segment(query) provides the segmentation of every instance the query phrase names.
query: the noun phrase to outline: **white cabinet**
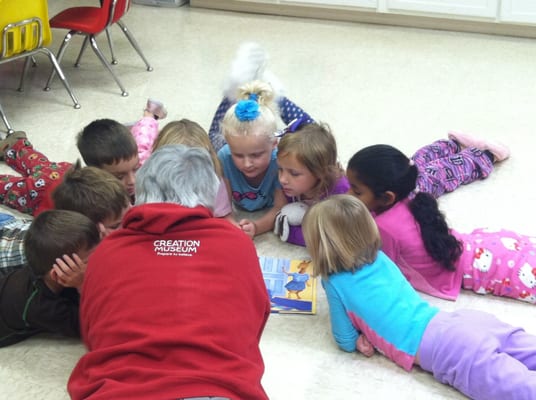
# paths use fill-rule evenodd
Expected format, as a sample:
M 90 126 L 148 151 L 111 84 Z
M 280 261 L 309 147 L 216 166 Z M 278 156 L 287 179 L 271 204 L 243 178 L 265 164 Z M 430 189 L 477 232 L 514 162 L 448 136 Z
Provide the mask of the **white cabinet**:
M 378 0 L 281 0 L 280 3 L 283 4 L 311 4 L 320 5 L 327 6 L 325 5 L 334 6 L 345 6 L 365 8 L 370 8 L 377 9 L 378 5 Z
M 280 15 L 384 24 L 425 28 L 507 35 L 536 38 L 536 0 L 190 0 L 190 6 Z
M 387 9 L 394 12 L 397 10 L 414 12 L 433 13 L 477 17 L 496 18 L 499 2 L 499 0 L 387 0 Z
M 536 1 L 532 0 L 501 0 L 500 19 L 502 21 L 508 22 L 531 23 L 533 24 L 536 23 Z

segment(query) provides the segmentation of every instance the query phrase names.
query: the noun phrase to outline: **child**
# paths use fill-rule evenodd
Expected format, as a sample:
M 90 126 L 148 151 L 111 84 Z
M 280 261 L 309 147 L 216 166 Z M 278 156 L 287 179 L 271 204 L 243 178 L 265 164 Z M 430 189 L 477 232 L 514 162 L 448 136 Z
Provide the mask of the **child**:
M 220 162 L 216 154 L 205 130 L 196 122 L 187 119 L 183 119 L 178 121 L 173 121 L 167 124 L 158 135 L 155 140 L 152 149 L 154 151 L 163 146 L 171 144 L 182 144 L 191 147 L 198 147 L 206 149 L 209 153 L 213 162 L 215 171 L 220 179 L 220 183 L 217 194 L 215 206 L 213 212 L 215 217 L 223 217 L 234 223 L 231 203 L 227 187 L 222 177 L 223 174 Z
M 167 111 L 162 102 L 148 98 L 146 106 L 143 112 L 143 117 L 130 127 L 130 130 L 137 144 L 140 165 L 144 165 L 143 164 L 153 151 L 153 144 L 158 134 L 159 128 L 158 121 L 167 117 Z
M 56 209 L 76 211 L 90 218 L 97 226 L 102 238 L 120 228 L 123 217 L 131 206 L 129 196 L 123 184 L 115 177 L 107 171 L 94 167 L 81 167 L 78 161 L 65 175 L 63 180 L 52 193 L 52 199 Z
M 266 52 L 259 44 L 252 42 L 246 42 L 241 45 L 238 50 L 232 65 L 230 74 L 225 84 L 224 97 L 217 109 L 212 121 L 208 134 L 215 151 L 219 151 L 225 143 L 225 138 L 221 130 L 221 122 L 229 108 L 239 100 L 237 96 L 240 87 L 248 82 L 259 80 L 269 83 L 275 93 L 274 96 L 276 100 L 279 115 L 285 124 L 289 124 L 293 120 L 297 118 L 302 119 L 309 124 L 314 120 L 301 108 L 283 95 L 283 89 L 281 83 L 271 72 L 266 70 L 268 60 L 268 56 Z
M 135 174 L 139 166 L 139 160 L 137 144 L 127 127 L 116 121 L 109 119 L 100 119 L 92 122 L 85 127 L 77 136 L 77 147 L 86 165 L 103 169 L 110 173 L 120 180 L 124 184 L 133 204 L 135 197 Z
M 274 225 L 275 216 L 286 202 L 277 177 L 276 149 L 277 139 L 274 134 L 276 130 L 276 116 L 270 107 L 273 97 L 272 89 L 267 83 L 255 81 L 243 86 L 239 96 L 241 100 L 230 108 L 226 113 L 221 125 L 222 131 L 227 143 L 218 151 L 218 156 L 222 164 L 225 182 L 235 204 L 248 211 L 254 211 L 268 208 L 267 212 L 255 221 L 243 219 L 238 222 L 243 231 L 251 237 L 272 230 Z
M 305 217 L 303 225 L 305 240 L 312 259 L 314 275 L 320 275 L 329 306 L 332 333 L 339 347 L 347 352 L 359 351 L 368 357 L 373 356 L 375 348 L 407 371 L 415 364 L 432 373 L 437 380 L 454 387 L 469 397 L 477 400 L 536 399 L 536 337 L 499 320 L 491 314 L 471 310 L 441 311 L 424 301 L 407 282 L 394 263 L 380 250 L 381 242 L 380 235 L 372 217 L 361 201 L 348 195 L 335 195 L 311 207 Z
M 63 180 L 56 188 L 52 194 L 52 200 L 56 209 L 76 211 L 90 218 L 96 225 L 102 238 L 121 227 L 121 222 L 124 215 L 130 207 L 129 197 L 122 183 L 106 171 L 93 167 L 87 167 L 81 168 L 78 162 L 65 174 Z M 0 276 L 5 275 L 14 270 L 22 268 L 26 262 L 23 245 L 26 234 L 32 220 L 15 218 L 4 223 L 0 228 L 1 235 L 0 240 Z
M 25 237 L 24 246 L 28 265 L 0 278 L 0 347 L 10 345 L 42 332 L 59 333 L 66 336 L 78 337 L 80 333 L 78 316 L 79 294 L 88 257 L 100 240 L 99 233 L 95 224 L 87 217 L 76 212 L 63 210 L 50 210 L 42 213 L 34 219 Z
M 338 161 L 336 141 L 329 128 L 326 124 L 314 123 L 299 126 L 294 132 L 285 133 L 279 142 L 278 147 L 277 162 L 279 170 L 279 182 L 289 204 L 284 206 L 276 218 L 274 232 L 279 235 L 283 241 L 303 246 L 305 245 L 301 228 L 301 222 L 300 218 L 293 220 L 287 217 L 288 209 L 298 202 L 302 202 L 307 207 L 333 194 L 346 193 L 350 186 Z M 293 224 L 286 225 L 290 219 Z
M 461 287 L 482 294 L 490 293 L 536 304 L 536 238 L 524 236 L 507 230 L 493 231 L 478 229 L 465 235 L 449 228 L 438 208 L 437 201 L 429 194 L 415 191 L 419 172 L 415 164 L 397 149 L 387 145 L 373 145 L 358 151 L 348 163 L 347 174 L 350 185 L 349 193 L 362 200 L 373 214 L 382 237 L 382 249 L 398 266 L 411 284 L 418 290 L 431 295 L 455 301 Z
M 463 184 L 467 184 L 480 179 L 485 179 L 493 170 L 493 164 L 508 158 L 510 154 L 509 150 L 505 145 L 491 141 L 482 140 L 465 133 L 451 131 L 448 135 L 449 140 L 438 140 L 420 149 L 411 157 L 418 169 L 417 187 L 418 191 L 428 193 L 437 198 L 443 194 L 453 191 Z
M 24 132 L 15 132 L 0 142 L 0 158 L 8 165 L 22 176 L 4 174 L 0 174 L 0 203 L 15 209 L 20 212 L 35 216 L 45 210 L 53 208 L 50 195 L 56 186 L 60 183 L 65 172 L 73 165 L 68 162 L 52 162 L 43 154 L 35 150 Z

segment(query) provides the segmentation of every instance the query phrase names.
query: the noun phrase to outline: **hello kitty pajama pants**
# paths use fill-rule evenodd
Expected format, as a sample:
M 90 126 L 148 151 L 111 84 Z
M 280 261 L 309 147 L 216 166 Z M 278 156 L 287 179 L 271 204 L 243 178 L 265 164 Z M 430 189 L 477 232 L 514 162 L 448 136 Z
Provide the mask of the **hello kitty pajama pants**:
M 457 263 L 457 268 L 463 268 L 462 287 L 480 294 L 493 294 L 498 296 L 507 297 L 531 303 L 536 305 L 536 237 L 521 235 L 511 231 L 503 230 L 494 231 L 486 229 L 478 229 L 469 234 L 462 234 L 453 232 L 457 238 L 463 242 L 463 253 Z
M 454 191 L 461 185 L 470 183 L 474 181 L 486 178 L 493 170 L 493 164 L 490 158 L 481 150 L 474 148 L 465 148 L 461 150 L 456 142 L 452 140 L 438 140 L 431 144 L 423 147 L 414 154 L 412 158 L 419 171 L 417 182 L 417 188 L 420 192 L 429 193 L 436 199 L 443 194 Z
M 21 212 L 33 215 L 45 199 L 61 181 L 65 172 L 70 168 L 72 164 L 67 162 L 62 162 L 58 163 L 49 161 L 47 157 L 34 149 L 31 143 L 26 139 L 19 139 L 16 143 L 4 152 L 5 163 L 23 176 L 0 174 L 0 203 L 15 209 Z M 47 197 L 47 203 L 51 201 Z
M 229 108 L 234 104 L 229 98 L 224 97 L 217 109 L 214 116 L 208 133 L 211 142 L 216 152 L 217 153 L 222 146 L 226 143 L 220 131 L 220 124 Z M 277 104 L 280 116 L 282 120 L 285 124 L 289 124 L 293 119 L 304 117 L 306 123 L 311 123 L 315 121 L 301 108 L 286 97 L 281 97 L 277 99 Z
M 472 399 L 479 400 L 536 400 L 536 336 L 501 321 L 491 314 L 474 310 L 458 310 L 453 312 L 439 312 L 430 322 L 426 328 L 419 349 L 420 366 L 426 371 L 431 372 L 436 380 L 454 387 Z

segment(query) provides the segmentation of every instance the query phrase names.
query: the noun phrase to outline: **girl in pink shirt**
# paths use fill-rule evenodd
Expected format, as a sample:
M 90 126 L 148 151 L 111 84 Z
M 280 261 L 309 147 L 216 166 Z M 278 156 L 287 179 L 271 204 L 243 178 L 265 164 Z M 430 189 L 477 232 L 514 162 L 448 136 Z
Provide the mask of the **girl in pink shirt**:
M 350 185 L 349 193 L 362 200 L 373 214 L 381 234 L 383 251 L 396 263 L 408 280 L 416 289 L 431 295 L 452 300 L 456 298 L 461 288 L 468 289 L 480 294 L 492 294 L 516 299 L 536 304 L 536 236 L 527 236 L 504 230 L 492 231 L 485 229 L 477 229 L 467 234 L 459 233 L 449 227 L 438 207 L 437 201 L 431 194 L 415 190 L 420 172 L 414 162 L 394 147 L 387 145 L 373 145 L 358 151 L 348 163 L 347 174 Z M 489 152 L 492 158 L 496 154 Z
M 217 192 L 213 215 L 216 217 L 223 217 L 235 224 L 232 213 L 233 212 L 226 185 L 222 178 L 223 174 L 220 162 L 214 150 L 207 133 L 198 123 L 187 119 L 182 119 L 178 121 L 172 121 L 165 125 L 155 139 L 151 147 L 151 152 L 155 151 L 162 146 L 173 144 L 181 144 L 190 147 L 199 147 L 207 150 L 212 160 L 214 167 L 216 173 L 220 179 L 220 184 Z

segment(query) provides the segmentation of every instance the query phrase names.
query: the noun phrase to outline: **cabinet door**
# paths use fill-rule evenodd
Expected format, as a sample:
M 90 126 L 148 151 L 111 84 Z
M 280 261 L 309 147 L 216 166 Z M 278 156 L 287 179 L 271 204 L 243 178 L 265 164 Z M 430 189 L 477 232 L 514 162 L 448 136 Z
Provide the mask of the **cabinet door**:
M 508 22 L 519 22 L 536 23 L 536 1 L 532 0 L 501 0 L 501 7 L 500 20 Z
M 473 16 L 497 18 L 498 0 L 387 0 L 387 6 L 389 10 L 404 10 L 431 13 L 436 13 L 457 15 L 464 16 Z
M 370 8 L 377 9 L 378 5 L 378 0 L 281 0 L 281 4 L 294 4 L 298 3 L 309 4 L 315 4 L 329 6 L 350 6 L 364 8 Z

